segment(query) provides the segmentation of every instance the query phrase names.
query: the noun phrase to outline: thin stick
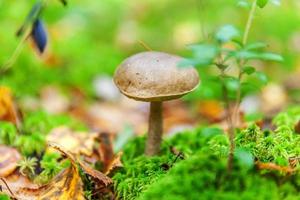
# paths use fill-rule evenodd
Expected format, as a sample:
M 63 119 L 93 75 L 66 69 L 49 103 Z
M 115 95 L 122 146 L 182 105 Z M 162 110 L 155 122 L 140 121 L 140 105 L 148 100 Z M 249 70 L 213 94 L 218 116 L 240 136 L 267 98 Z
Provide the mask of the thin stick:
M 149 51 L 153 51 L 152 48 L 149 47 L 146 43 L 141 40 L 138 40 L 138 43 L 147 50 Z
M 6 185 L 6 187 L 10 193 L 13 198 L 15 198 L 15 196 L 6 182 L 4 178 L 0 178 L 2 182 Z

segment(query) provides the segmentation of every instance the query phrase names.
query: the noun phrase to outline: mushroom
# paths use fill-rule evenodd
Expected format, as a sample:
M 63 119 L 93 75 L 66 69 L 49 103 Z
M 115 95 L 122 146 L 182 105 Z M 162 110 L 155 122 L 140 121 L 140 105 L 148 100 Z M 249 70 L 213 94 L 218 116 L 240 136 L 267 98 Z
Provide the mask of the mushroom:
M 150 156 L 158 154 L 160 150 L 160 146 L 162 138 L 163 123 L 162 114 L 162 102 L 179 98 L 184 95 L 194 90 L 198 86 L 199 78 L 197 71 L 192 67 L 186 67 L 182 68 L 178 67 L 179 62 L 184 58 L 162 52 L 148 51 L 133 55 L 122 62 L 118 67 L 113 78 L 116 85 L 122 93 L 128 97 L 139 101 L 150 102 L 150 111 L 149 120 L 148 137 L 145 152 L 146 155 Z

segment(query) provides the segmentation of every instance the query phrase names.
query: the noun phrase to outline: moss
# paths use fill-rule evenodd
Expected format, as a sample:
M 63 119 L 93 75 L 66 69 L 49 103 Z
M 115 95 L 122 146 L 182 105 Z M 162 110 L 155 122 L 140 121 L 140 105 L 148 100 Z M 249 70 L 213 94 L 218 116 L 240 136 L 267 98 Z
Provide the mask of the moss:
M 235 141 L 238 147 L 242 147 L 247 149 L 259 160 L 263 162 L 273 162 L 279 165 L 283 166 L 287 166 L 289 163 L 289 159 L 295 157 L 299 157 L 300 153 L 300 135 L 295 133 L 293 127 L 295 122 L 289 117 L 287 113 L 281 113 L 274 119 L 275 123 L 274 124 L 276 127 L 275 131 L 269 130 L 262 131 L 257 125 L 253 124 L 238 133 Z
M 54 152 L 46 152 L 43 156 L 39 164 L 40 164 L 41 172 L 38 176 L 36 176 L 34 180 L 35 182 L 40 184 L 44 184 L 48 182 L 62 170 L 71 165 L 69 160 L 62 160 L 62 156 L 58 153 Z
M 134 139 L 125 146 L 123 159 L 124 169 L 115 175 L 113 178 L 115 182 L 115 191 L 121 199 L 179 199 L 225 199 L 264 199 L 297 199 L 297 193 L 300 189 L 299 173 L 289 177 L 283 174 L 273 173 L 269 171 L 260 172 L 253 168 L 254 158 L 263 162 L 273 162 L 283 166 L 287 165 L 290 157 L 296 156 L 300 156 L 300 136 L 294 132 L 293 127 L 300 115 L 300 109 L 293 108 L 285 112 L 280 114 L 274 118 L 273 124 L 276 128 L 275 131 L 269 130 L 262 130 L 254 124 L 250 125 L 245 129 L 238 131 L 235 139 L 237 148 L 235 156 L 237 166 L 230 177 L 226 176 L 226 162 L 228 151 L 228 140 L 226 134 L 221 130 L 214 127 L 196 128 L 195 130 L 179 133 L 173 137 L 163 140 L 161 155 L 157 157 L 147 158 L 143 156 L 145 139 L 144 137 L 139 137 Z M 170 150 L 171 146 L 185 155 L 185 160 L 173 163 L 175 156 Z M 162 166 L 170 166 L 170 170 L 166 170 Z
M 9 200 L 10 199 L 8 195 L 2 194 L 0 194 L 0 200 Z
M 115 174 L 113 178 L 114 182 L 114 189 L 120 199 L 136 199 L 141 194 L 153 183 L 164 177 L 168 169 L 180 162 L 176 155 L 170 150 L 173 146 L 176 150 L 184 153 L 185 157 L 188 157 L 200 149 L 204 149 L 207 147 L 206 143 L 213 137 L 220 136 L 222 132 L 220 129 L 214 128 L 202 128 L 195 131 L 179 133 L 175 136 L 164 141 L 162 145 L 161 155 L 154 157 L 145 157 L 143 154 L 144 151 L 145 137 L 137 137 L 127 144 L 124 149 L 124 155 L 122 159 L 124 166 L 123 170 Z
M 197 153 L 197 154 L 184 161 L 179 163 L 170 170 L 167 175 L 166 175 L 156 182 L 150 185 L 147 189 L 138 199 L 141 200 L 155 199 L 168 200 L 183 200 L 187 199 L 191 200 L 206 199 L 255 199 L 298 199 L 298 192 L 294 186 L 289 183 L 285 183 L 281 186 L 278 186 L 275 180 L 261 176 L 253 170 L 249 171 L 238 166 L 237 165 L 229 177 L 226 171 L 226 158 L 221 158 L 212 154 L 206 153 Z
M 46 136 L 50 131 L 52 129 L 58 126 L 63 125 L 69 126 L 71 128 L 77 130 L 86 130 L 87 128 L 83 124 L 72 118 L 68 116 L 64 115 L 50 115 L 45 112 L 41 111 L 38 111 L 27 114 L 24 118 L 22 125 L 21 130 L 18 132 L 13 124 L 9 122 L 0 122 L 0 144 L 4 144 L 12 146 L 19 148 L 18 149 L 23 155 L 28 156 L 37 155 L 41 155 L 45 149 L 46 141 Z
M 162 166 L 165 164 L 172 162 L 173 158 L 165 156 L 148 158 L 143 156 L 141 156 L 125 164 L 125 168 L 123 172 L 120 172 L 114 175 L 113 179 L 115 182 L 115 189 L 119 198 L 126 200 L 127 199 L 134 199 L 140 195 L 150 184 L 158 180 L 162 175 L 163 177 L 166 172 Z

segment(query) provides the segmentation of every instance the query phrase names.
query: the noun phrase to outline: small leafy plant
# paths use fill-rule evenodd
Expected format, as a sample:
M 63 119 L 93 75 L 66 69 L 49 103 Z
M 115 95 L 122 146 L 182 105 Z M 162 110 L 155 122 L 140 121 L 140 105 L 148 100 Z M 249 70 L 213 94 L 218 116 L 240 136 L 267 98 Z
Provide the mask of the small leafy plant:
M 211 40 L 203 43 L 190 46 L 192 53 L 192 57 L 185 59 L 182 63 L 182 65 L 191 65 L 199 67 L 199 70 L 203 72 L 207 66 L 215 66 L 218 71 L 217 75 L 209 73 L 206 73 L 203 82 L 205 88 L 205 80 L 212 80 L 220 89 L 222 95 L 220 97 L 224 102 L 226 110 L 227 121 L 229 128 L 228 132 L 230 144 L 230 148 L 228 160 L 228 171 L 232 169 L 233 156 L 235 147 L 234 141 L 235 129 L 238 125 L 239 121 L 239 106 L 243 97 L 251 93 L 260 89 L 267 81 L 267 77 L 263 72 L 257 71 L 255 67 L 252 65 L 252 61 L 258 60 L 265 61 L 274 61 L 279 62 L 284 59 L 280 55 L 265 51 L 267 45 L 262 42 L 249 42 L 248 38 L 252 23 L 254 18 L 255 12 L 257 6 L 261 8 L 265 7 L 269 0 L 253 0 L 251 6 L 247 22 L 245 28 L 244 33 L 241 35 L 239 30 L 232 25 L 225 25 L 219 29 Z M 249 6 L 249 1 L 238 1 Z M 232 73 L 233 69 L 237 73 Z
M 25 19 L 23 23 L 16 33 L 16 36 L 21 38 L 19 44 L 10 58 L 0 69 L 0 74 L 2 74 L 12 67 L 19 55 L 23 46 L 23 45 L 28 38 L 31 38 L 38 52 L 41 54 L 45 51 L 48 39 L 47 36 L 47 32 L 43 22 L 41 18 L 42 13 L 46 6 L 47 6 L 48 0 L 37 0 L 35 4 L 32 7 L 30 11 Z M 67 5 L 67 1 L 65 0 L 58 0 L 65 6 Z

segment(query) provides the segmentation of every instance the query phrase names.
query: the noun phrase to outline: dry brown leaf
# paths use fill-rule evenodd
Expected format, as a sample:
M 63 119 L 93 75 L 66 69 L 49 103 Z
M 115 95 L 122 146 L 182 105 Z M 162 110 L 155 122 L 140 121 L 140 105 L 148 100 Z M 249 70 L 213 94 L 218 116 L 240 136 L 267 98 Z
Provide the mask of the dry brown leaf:
M 39 187 L 35 189 L 33 188 L 22 188 L 15 193 L 16 198 L 21 200 L 25 200 L 29 199 L 34 200 L 34 199 L 39 200 L 49 199 L 54 200 L 67 200 L 69 199 L 84 200 L 83 188 L 83 184 L 77 168 L 73 163 L 71 167 L 64 170 L 60 173 L 48 184 L 44 186 Z
M 88 156 L 92 155 L 93 151 L 93 148 L 95 140 L 98 136 L 98 134 L 96 133 L 91 133 L 75 132 L 73 131 L 69 128 L 65 126 L 61 126 L 56 128 L 55 128 L 51 131 L 47 137 L 47 141 L 50 143 L 54 143 L 64 147 L 64 149 L 73 153 L 77 155 L 82 154 Z
M 0 188 L 2 188 L 2 192 L 9 195 L 10 196 L 16 198 L 16 195 L 20 189 L 25 186 L 28 188 L 35 189 L 39 188 L 37 187 L 39 186 L 33 183 L 26 177 L 21 174 L 17 171 L 14 172 L 14 173 L 4 178 L 1 178 L 0 183 Z M 26 199 L 25 197 L 22 199 Z M 10 187 L 7 187 L 8 186 Z
M 15 124 L 19 127 L 20 125 L 20 119 L 11 93 L 10 89 L 6 87 L 0 86 L 0 120 L 10 121 L 11 122 Z
M 300 162 L 300 157 L 290 157 L 289 160 L 289 164 L 291 168 L 296 168 L 297 166 Z
M 103 165 L 103 171 L 106 171 L 108 167 L 112 160 L 113 160 L 114 156 L 113 148 L 110 136 L 110 134 L 103 132 L 99 134 L 100 145 L 99 143 L 98 153 L 101 161 Z
M 99 171 L 98 171 L 94 169 L 84 162 L 80 161 L 79 160 L 79 164 L 82 169 L 85 173 L 93 178 L 98 185 L 102 185 L 107 186 L 111 184 L 112 183 L 112 179 L 111 179 L 104 174 Z
M 115 171 L 123 167 L 123 165 L 121 161 L 121 158 L 123 154 L 123 152 L 119 152 L 114 158 L 109 165 L 106 171 L 105 170 L 105 174 L 110 176 L 111 175 L 115 173 Z
M 80 161 L 79 159 L 76 161 L 76 159 L 74 155 L 73 155 L 69 152 L 65 150 L 60 146 L 52 143 L 48 145 L 55 149 L 59 151 L 67 157 L 73 162 L 75 163 L 76 162 L 78 163 L 80 167 L 85 173 L 93 178 L 97 183 L 101 183 L 101 185 L 107 186 L 112 183 L 112 180 L 108 177 L 99 171 L 96 170 L 91 167 L 83 161 Z
M 19 152 L 14 148 L 9 147 L 2 145 L 0 145 L 0 177 L 5 177 L 11 174 L 17 167 L 18 162 L 21 160 L 21 156 Z
M 46 199 L 57 200 L 67 200 L 69 199 L 84 200 L 83 188 L 83 184 L 75 161 L 74 156 L 59 149 L 59 151 L 63 153 L 71 162 L 71 166 L 60 173 L 52 180 L 48 184 L 41 186 L 37 187 L 24 187 L 25 185 L 14 184 L 8 179 L 3 180 L 7 183 L 2 182 L 0 186 L 2 187 L 4 192 L 14 198 L 16 198 L 19 200 L 42 200 Z M 58 146 L 52 145 L 54 149 L 58 149 Z

